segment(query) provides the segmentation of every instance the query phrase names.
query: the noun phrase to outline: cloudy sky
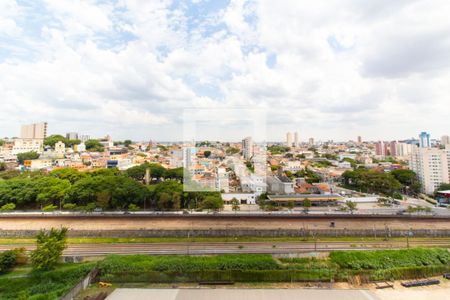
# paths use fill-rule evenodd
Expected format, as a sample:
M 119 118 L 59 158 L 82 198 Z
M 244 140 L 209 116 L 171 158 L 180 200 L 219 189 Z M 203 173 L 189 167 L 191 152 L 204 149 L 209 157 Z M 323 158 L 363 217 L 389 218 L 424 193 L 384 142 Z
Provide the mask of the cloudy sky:
M 220 113 L 209 115 L 210 122 L 205 121 L 196 131 L 200 138 L 223 139 L 239 139 L 255 130 L 248 121 L 248 109 L 266 112 L 267 140 L 284 140 L 286 131 L 299 131 L 302 140 L 309 138 L 343 140 L 354 139 L 359 135 L 366 139 L 395 139 L 415 136 L 422 130 L 430 131 L 435 138 L 450 132 L 450 0 L 278 0 L 247 1 L 243 0 L 91 0 L 0 0 L 0 136 L 18 136 L 21 123 L 48 121 L 50 134 L 72 131 L 98 136 L 109 133 L 116 139 L 131 138 L 137 140 L 151 139 L 167 141 L 182 139 L 183 117 L 187 113 L 218 111 L 243 111 L 230 124 L 211 130 L 213 123 L 221 118 Z

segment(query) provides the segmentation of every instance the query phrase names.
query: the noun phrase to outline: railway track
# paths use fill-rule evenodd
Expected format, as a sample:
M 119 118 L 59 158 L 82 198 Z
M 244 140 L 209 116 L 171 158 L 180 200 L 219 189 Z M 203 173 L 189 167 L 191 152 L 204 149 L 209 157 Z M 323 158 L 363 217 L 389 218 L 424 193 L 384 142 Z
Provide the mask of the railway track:
M 102 256 L 110 254 L 150 254 L 154 255 L 183 254 L 195 255 L 208 254 L 245 253 L 277 254 L 319 252 L 324 252 L 336 250 L 363 250 L 386 249 L 393 249 L 404 248 L 408 245 L 406 241 L 378 242 L 366 242 L 357 241 L 353 242 L 252 242 L 229 242 L 225 243 L 221 242 L 196 243 L 126 243 L 90 244 L 69 244 L 67 248 L 64 252 L 64 256 Z M 450 248 L 450 240 L 432 240 L 430 241 L 409 241 L 409 247 L 416 247 L 421 246 L 428 247 L 443 247 Z M 35 246 L 29 244 L 25 245 L 21 244 L 10 244 L 8 245 L 0 245 L 0 251 L 21 247 L 23 247 L 28 251 L 34 250 Z

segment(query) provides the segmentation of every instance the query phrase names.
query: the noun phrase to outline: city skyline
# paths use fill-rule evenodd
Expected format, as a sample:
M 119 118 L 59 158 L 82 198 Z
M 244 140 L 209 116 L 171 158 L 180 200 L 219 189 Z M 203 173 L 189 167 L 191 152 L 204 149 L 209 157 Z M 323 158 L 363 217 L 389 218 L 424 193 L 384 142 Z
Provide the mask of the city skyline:
M 77 2 L 61 1 L 18 2 L 10 1 L 0 4 L 1 37 L 0 70 L 2 109 L 0 113 L 0 135 L 19 135 L 16 128 L 25 120 L 31 123 L 45 120 L 51 124 L 58 124 L 61 131 L 70 132 L 76 129 L 98 137 L 108 131 L 119 139 L 181 140 L 181 115 L 184 108 L 215 108 L 254 107 L 267 109 L 270 113 L 267 123 L 267 139 L 283 141 L 285 132 L 295 128 L 305 136 L 321 139 L 350 140 L 361 134 L 366 140 L 397 139 L 415 135 L 423 129 L 440 137 L 448 132 L 448 98 L 450 88 L 444 83 L 450 81 L 448 37 L 450 4 L 445 1 L 413 1 L 404 2 L 378 1 L 371 4 L 354 1 L 327 1 L 326 5 L 320 2 L 290 1 L 281 6 L 269 1 L 145 1 Z M 246 135 L 223 131 L 221 138 L 237 140 Z

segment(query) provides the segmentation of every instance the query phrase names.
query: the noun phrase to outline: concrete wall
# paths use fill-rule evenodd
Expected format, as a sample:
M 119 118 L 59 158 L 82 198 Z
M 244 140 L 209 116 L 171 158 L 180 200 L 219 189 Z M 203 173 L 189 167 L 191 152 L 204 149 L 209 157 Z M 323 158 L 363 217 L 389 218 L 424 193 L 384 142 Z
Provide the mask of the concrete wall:
M 74 299 L 76 295 L 87 288 L 93 279 L 97 276 L 98 272 L 98 270 L 93 268 L 85 278 L 80 281 L 77 285 L 70 290 L 70 291 L 60 298 L 60 300 L 70 300 Z
M 415 237 L 450 237 L 450 229 L 424 229 L 402 230 L 392 230 L 388 229 L 357 229 L 318 229 L 314 230 L 306 229 L 287 229 L 265 230 L 239 229 L 222 229 L 200 230 L 109 230 L 93 231 L 83 230 L 69 231 L 69 236 L 74 237 L 187 237 L 188 235 L 191 237 L 227 237 L 248 236 L 271 237 L 281 237 L 285 236 L 292 237 L 338 237 L 342 236 L 357 237 L 402 237 L 408 235 Z M 0 230 L 0 237 L 33 237 L 39 232 L 36 230 Z

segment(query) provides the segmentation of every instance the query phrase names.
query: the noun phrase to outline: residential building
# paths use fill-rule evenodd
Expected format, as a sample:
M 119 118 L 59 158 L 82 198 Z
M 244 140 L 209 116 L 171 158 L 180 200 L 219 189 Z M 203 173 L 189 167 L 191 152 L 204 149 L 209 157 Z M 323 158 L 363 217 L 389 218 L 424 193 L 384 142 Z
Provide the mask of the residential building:
M 31 152 L 43 153 L 43 139 L 17 139 L 15 140 L 14 141 L 14 145 L 11 152 L 14 156 L 20 153 Z
M 314 146 L 315 144 L 314 138 L 309 138 L 309 146 Z
M 422 192 L 429 194 L 433 194 L 441 183 L 450 183 L 450 147 L 443 149 L 434 148 L 414 147 L 411 154 L 410 165 L 411 170 L 415 171 L 422 185 Z
M 54 144 L 56 145 L 54 146 L 55 150 L 55 154 L 60 155 L 58 156 L 62 156 L 64 155 L 66 151 L 65 144 L 61 141 L 58 142 Z
M 267 189 L 268 193 L 279 194 L 291 194 L 295 193 L 294 188 L 294 182 L 287 177 L 285 176 L 276 175 L 278 176 L 268 176 L 267 179 Z
M 219 168 L 217 168 L 216 187 L 217 192 L 218 191 L 222 191 L 225 193 L 229 193 L 230 190 L 229 185 L 229 174 L 226 170 L 225 168 L 221 167 Z
M 450 145 L 450 136 L 446 135 L 445 135 L 441 137 L 441 144 L 444 145 Z
M 362 138 L 363 137 L 359 136 L 357 138 L 357 143 L 360 144 L 362 143 Z
M 52 160 L 50 159 L 37 159 L 33 160 L 25 160 L 24 163 L 24 167 L 32 171 L 33 171 L 50 168 L 52 167 Z
M 389 144 L 385 142 L 381 141 L 380 141 L 375 144 L 375 154 L 382 157 L 390 155 L 389 154 Z
M 45 121 L 44 123 L 37 123 L 26 125 L 22 125 L 20 138 L 23 139 L 44 139 L 47 137 L 47 133 L 48 125 Z
M 251 137 L 246 137 L 246 138 L 242 140 L 242 142 L 243 156 L 245 160 L 249 160 L 253 155 L 254 148 L 253 143 L 253 141 Z

